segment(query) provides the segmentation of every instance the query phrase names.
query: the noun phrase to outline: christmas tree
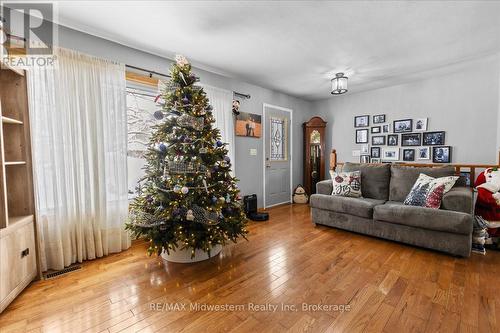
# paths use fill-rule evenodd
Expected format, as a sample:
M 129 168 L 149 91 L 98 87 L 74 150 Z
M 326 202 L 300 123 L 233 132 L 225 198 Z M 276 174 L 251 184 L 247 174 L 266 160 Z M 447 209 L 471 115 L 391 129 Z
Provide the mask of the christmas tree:
M 227 144 L 221 141 L 220 131 L 213 127 L 215 120 L 207 97 L 202 88 L 194 84 L 199 80 L 191 71 L 191 65 L 184 56 L 177 56 L 176 61 L 171 68 L 171 78 L 163 94 L 165 102 L 161 114 L 154 115 L 165 121 L 155 127 L 146 157 L 145 177 L 141 180 L 137 196 L 130 205 L 130 221 L 125 225 L 135 238 L 144 237 L 150 241 L 149 254 L 156 253 L 160 254 L 163 249 L 168 252 L 178 249 L 191 249 L 193 257 L 197 248 L 210 254 L 210 250 L 217 244 L 225 245 L 229 240 L 236 242 L 238 237 L 245 237 L 246 218 L 241 206 L 237 180 L 231 174 L 231 162 L 228 156 Z

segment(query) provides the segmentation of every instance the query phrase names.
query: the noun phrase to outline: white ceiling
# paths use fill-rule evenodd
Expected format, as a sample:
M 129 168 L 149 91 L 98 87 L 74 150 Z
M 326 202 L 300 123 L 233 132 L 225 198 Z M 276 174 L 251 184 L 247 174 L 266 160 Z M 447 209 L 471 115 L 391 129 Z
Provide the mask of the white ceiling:
M 177 1 L 170 2 L 147 1 L 68 1 L 59 3 L 59 22 L 67 26 L 149 52 L 171 58 L 176 53 L 184 54 L 200 67 L 211 68 L 230 76 L 306 99 L 329 98 L 330 80 L 336 71 L 346 72 L 349 77 L 349 90 L 355 92 L 395 84 L 414 79 L 416 74 L 484 56 L 500 51 L 500 1 L 407 1 L 403 2 L 323 1 Z

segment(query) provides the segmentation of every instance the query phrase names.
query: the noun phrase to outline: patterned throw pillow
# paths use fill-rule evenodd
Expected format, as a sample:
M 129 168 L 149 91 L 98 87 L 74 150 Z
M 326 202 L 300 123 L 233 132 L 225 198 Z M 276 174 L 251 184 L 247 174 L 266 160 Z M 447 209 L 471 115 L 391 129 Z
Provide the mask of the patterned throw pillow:
M 351 197 L 361 197 L 361 171 L 346 172 L 342 172 L 338 173 L 332 171 L 330 172 L 333 183 L 333 188 L 332 195 L 338 196 Z
M 405 205 L 417 206 L 438 209 L 440 208 L 443 195 L 451 189 L 459 177 L 455 176 L 436 178 L 431 177 L 421 173 L 404 202 Z

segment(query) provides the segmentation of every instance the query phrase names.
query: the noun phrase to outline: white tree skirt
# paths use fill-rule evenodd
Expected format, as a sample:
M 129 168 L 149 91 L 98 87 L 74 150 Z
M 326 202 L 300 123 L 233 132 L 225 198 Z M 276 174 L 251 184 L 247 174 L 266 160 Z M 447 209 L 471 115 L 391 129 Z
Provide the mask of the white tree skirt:
M 207 253 L 201 250 L 197 249 L 195 252 L 195 256 L 191 259 L 192 253 L 192 249 L 184 249 L 182 250 L 178 248 L 175 252 L 171 250 L 169 255 L 164 249 L 161 255 L 162 259 L 165 261 L 179 263 L 192 263 L 207 260 L 211 258 L 217 256 L 221 252 L 222 248 L 221 244 L 217 244 L 211 249 L 210 254 L 210 258 Z

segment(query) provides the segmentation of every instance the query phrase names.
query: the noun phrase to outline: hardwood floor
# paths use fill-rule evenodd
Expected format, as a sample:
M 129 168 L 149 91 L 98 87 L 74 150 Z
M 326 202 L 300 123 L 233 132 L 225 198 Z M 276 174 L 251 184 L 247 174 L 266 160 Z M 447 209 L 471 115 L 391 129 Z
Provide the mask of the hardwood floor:
M 225 247 L 220 256 L 197 264 L 168 264 L 165 268 L 158 258 L 145 256 L 145 243 L 137 242 L 127 251 L 83 264 L 83 269 L 57 278 L 33 283 L 8 308 L 0 317 L 1 332 L 170 332 L 180 331 L 191 332 L 277 332 L 281 331 L 336 332 L 500 332 L 500 253 L 491 251 L 486 256 L 474 255 L 466 260 L 435 252 L 321 226 L 315 227 L 310 223 L 309 208 L 304 205 L 287 205 L 270 209 L 270 222 L 250 222 L 249 240 Z M 242 311 L 189 311 L 190 303 L 203 305 L 228 304 L 244 306 Z M 302 311 L 302 304 L 346 305 L 351 308 L 344 311 Z M 249 311 L 249 303 L 279 305 L 276 311 Z M 169 310 L 161 308 L 176 302 L 187 305 L 187 309 Z M 296 311 L 284 311 L 282 306 L 298 305 Z

